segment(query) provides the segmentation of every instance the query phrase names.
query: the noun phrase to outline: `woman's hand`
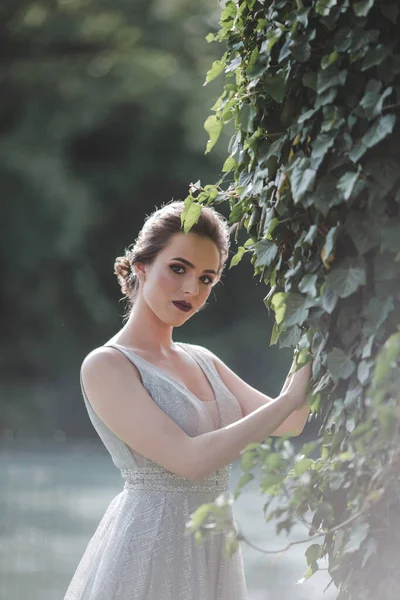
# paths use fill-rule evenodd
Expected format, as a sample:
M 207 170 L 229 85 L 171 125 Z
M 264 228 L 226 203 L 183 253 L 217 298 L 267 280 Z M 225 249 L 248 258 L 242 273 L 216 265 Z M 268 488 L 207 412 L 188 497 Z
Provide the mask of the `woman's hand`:
M 309 384 L 311 379 L 313 360 L 311 360 L 302 367 L 297 372 L 292 372 L 295 368 L 297 356 L 295 356 L 290 370 L 289 381 L 285 392 L 294 399 L 298 410 L 307 404 L 307 402 L 309 391 Z

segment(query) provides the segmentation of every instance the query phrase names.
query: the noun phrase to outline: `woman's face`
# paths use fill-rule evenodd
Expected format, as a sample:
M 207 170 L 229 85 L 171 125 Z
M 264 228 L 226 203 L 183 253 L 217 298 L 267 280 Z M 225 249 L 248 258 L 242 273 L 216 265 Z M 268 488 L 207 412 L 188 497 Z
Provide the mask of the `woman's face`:
M 141 284 L 143 298 L 160 320 L 173 326 L 181 325 L 203 306 L 216 282 L 220 259 L 218 248 L 210 238 L 191 233 L 178 232 L 170 240 L 168 244 L 157 256 L 152 265 L 136 265 L 145 271 L 145 280 Z M 180 309 L 173 303 L 183 301 L 191 305 L 190 309 L 186 311 Z

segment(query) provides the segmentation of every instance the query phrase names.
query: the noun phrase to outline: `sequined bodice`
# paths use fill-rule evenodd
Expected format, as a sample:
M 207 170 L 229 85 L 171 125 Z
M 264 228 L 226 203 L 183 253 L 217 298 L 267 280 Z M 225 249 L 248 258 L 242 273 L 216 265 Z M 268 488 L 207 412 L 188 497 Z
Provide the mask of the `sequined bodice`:
M 193 437 L 214 430 L 216 421 L 223 427 L 243 417 L 239 403 L 222 381 L 212 360 L 200 346 L 180 343 L 184 350 L 191 354 L 205 374 L 214 392 L 215 401 L 214 410 L 209 407 L 182 384 L 174 379 L 165 372 L 131 350 L 117 344 L 108 343 L 104 346 L 115 348 L 124 354 L 138 369 L 144 386 L 156 404 L 178 424 L 189 436 Z M 156 491 L 211 492 L 220 492 L 228 490 L 231 465 L 227 465 L 199 482 L 194 482 L 178 476 L 130 448 L 110 430 L 94 411 L 85 393 L 81 382 L 83 394 L 90 418 L 100 437 L 111 455 L 113 462 L 120 470 L 125 482 L 125 489 Z

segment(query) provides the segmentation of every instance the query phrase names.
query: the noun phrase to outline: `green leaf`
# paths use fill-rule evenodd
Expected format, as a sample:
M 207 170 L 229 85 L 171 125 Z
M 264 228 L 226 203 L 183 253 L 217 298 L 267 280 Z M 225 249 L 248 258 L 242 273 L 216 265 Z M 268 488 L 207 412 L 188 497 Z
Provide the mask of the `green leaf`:
M 191 202 L 187 212 L 184 218 L 184 232 L 189 234 L 191 227 L 197 223 L 201 213 L 202 207 L 198 202 Z
M 314 464 L 313 460 L 309 458 L 304 457 L 299 460 L 298 460 L 295 465 L 293 470 L 296 477 L 299 477 L 309 470 L 310 466 Z
M 396 3 L 392 3 L 387 5 L 386 4 L 382 4 L 380 8 L 383 15 L 388 19 L 394 24 L 396 25 L 397 23 L 398 18 L 399 14 L 399 9 L 397 4 Z
M 305 553 L 306 558 L 307 560 L 307 564 L 309 565 L 314 562 L 321 558 L 321 552 L 322 546 L 318 544 L 312 544 L 312 545 L 308 547 Z
M 365 134 L 362 139 L 362 144 L 368 148 L 372 147 L 381 141 L 390 134 L 392 133 L 394 126 L 396 122 L 396 116 L 393 114 L 388 114 L 376 120 L 370 129 Z
M 281 103 L 283 99 L 285 90 L 285 74 L 283 73 L 276 76 L 269 75 L 263 78 L 263 88 L 276 102 Z
M 354 11 L 357 16 L 359 16 L 363 17 L 367 16 L 371 8 L 373 7 L 375 0 L 362 0 L 353 4 Z
M 381 44 L 379 44 L 370 48 L 366 52 L 361 64 L 361 71 L 366 71 L 366 70 L 381 64 L 392 52 L 393 49 L 389 46 L 384 46 Z
M 296 346 L 300 340 L 302 334 L 302 330 L 299 326 L 295 325 L 282 332 L 279 337 L 279 348 L 288 347 L 292 347 L 292 348 Z
M 285 315 L 286 309 L 286 302 L 287 294 L 282 292 L 278 292 L 273 295 L 271 301 L 271 305 L 275 312 L 275 319 L 278 326 L 283 320 Z
M 260 50 L 260 54 L 265 54 L 269 55 L 273 47 L 283 34 L 283 28 L 279 27 L 273 30 L 269 30 L 267 33 L 266 40 L 262 44 Z
M 367 536 L 369 531 L 369 523 L 363 522 L 356 522 L 351 529 L 350 535 L 348 541 L 347 541 L 343 550 L 343 554 L 347 554 L 355 552 L 359 549 L 361 544 Z
M 233 156 L 229 156 L 225 161 L 223 166 L 222 168 L 222 172 L 228 172 L 235 168 L 237 165 L 237 163 Z
M 272 262 L 276 257 L 278 252 L 278 248 L 276 244 L 272 241 L 267 239 L 263 239 L 256 243 L 254 250 L 257 257 L 254 267 L 266 266 L 270 266 Z
M 393 222 L 386 225 L 382 227 L 380 231 L 381 237 L 381 250 L 396 253 L 400 251 L 400 226 L 398 222 Z
M 365 173 L 377 181 L 382 188 L 387 193 L 392 189 L 400 178 L 399 162 L 389 157 L 381 158 L 377 157 L 367 161 L 364 167 Z
M 355 364 L 346 354 L 340 347 L 335 347 L 327 356 L 327 362 L 328 368 L 335 382 L 341 379 L 347 379 L 354 372 L 355 368 Z
M 205 129 L 209 135 L 209 139 L 207 143 L 206 150 L 206 154 L 211 151 L 211 150 L 218 140 L 223 128 L 223 121 L 219 119 L 216 115 L 210 115 L 206 120 L 204 124 Z
M 354 258 L 348 257 L 343 262 L 340 267 L 335 267 L 326 277 L 327 289 L 328 289 L 336 293 L 340 298 L 345 298 L 353 294 L 358 288 L 366 283 L 366 268 L 364 259 L 362 257 Z
M 234 266 L 236 266 L 241 260 L 243 256 L 246 251 L 246 249 L 244 246 L 240 246 L 238 249 L 237 253 L 232 257 L 229 268 L 230 269 Z
M 309 310 L 307 297 L 297 293 L 287 293 L 285 301 L 286 307 L 283 323 L 284 326 L 287 327 L 294 325 L 301 325 L 307 319 Z
M 225 60 L 221 59 L 222 60 L 215 60 L 206 75 L 206 80 L 204 84 L 202 85 L 207 85 L 209 82 L 213 80 L 223 72 L 226 64 Z
M 360 175 L 361 169 L 360 167 L 357 172 L 348 172 L 342 175 L 338 182 L 337 187 L 342 193 L 345 200 L 348 201 L 350 198 Z
M 338 51 L 335 48 L 330 54 L 323 57 L 321 61 L 321 65 L 322 69 L 326 69 L 331 65 L 335 63 L 339 57 Z
M 360 103 L 360 105 L 364 110 L 366 116 L 370 119 L 377 117 L 382 111 L 383 107 L 384 100 L 393 92 L 393 88 L 389 86 L 381 93 L 379 93 L 381 88 L 380 82 L 372 83 L 377 80 L 371 80 L 373 81 L 368 83 L 366 87 L 366 92 Z
M 307 294 L 314 298 L 317 297 L 318 294 L 316 286 L 317 280 L 318 279 L 317 275 L 310 274 L 306 274 L 301 280 L 299 284 L 299 289 L 303 294 Z
M 344 85 L 347 77 L 347 70 L 339 71 L 336 66 L 332 65 L 328 69 L 319 71 L 317 75 L 317 91 L 319 94 L 323 92 L 331 87 L 340 85 Z
M 307 36 L 303 35 L 304 36 L 299 36 L 294 39 L 290 40 L 289 47 L 292 55 L 298 62 L 304 63 L 310 59 L 311 53 L 311 46 L 309 43 Z
M 306 193 L 312 191 L 316 175 L 316 170 L 307 167 L 311 161 L 307 158 L 299 157 L 287 170 L 290 179 L 290 183 L 293 199 L 296 204 L 300 202 L 304 197 Z
M 329 15 L 330 9 L 336 6 L 337 4 L 337 0 L 318 0 L 315 5 L 315 12 L 324 16 L 325 16 Z
M 380 240 L 379 231 L 376 226 L 376 221 L 372 216 L 361 211 L 351 210 L 348 215 L 344 225 L 345 228 L 360 255 L 365 254 L 378 245 Z
M 320 133 L 316 138 L 312 144 L 311 164 L 314 169 L 317 169 L 321 163 L 329 149 L 334 145 L 335 139 L 333 135 L 329 133 Z
M 257 108 L 254 104 L 244 103 L 241 108 L 237 118 L 237 123 L 244 132 L 250 133 L 254 131 L 254 120 L 257 113 Z

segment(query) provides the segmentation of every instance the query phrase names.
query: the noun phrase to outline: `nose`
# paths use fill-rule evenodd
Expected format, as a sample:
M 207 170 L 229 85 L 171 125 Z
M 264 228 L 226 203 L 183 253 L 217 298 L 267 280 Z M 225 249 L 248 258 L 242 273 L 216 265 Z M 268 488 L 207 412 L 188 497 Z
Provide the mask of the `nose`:
M 195 276 L 189 276 L 185 279 L 185 283 L 184 290 L 185 294 L 189 294 L 195 296 L 197 295 L 199 291 L 199 287 L 197 279 L 197 276 L 193 275 Z

